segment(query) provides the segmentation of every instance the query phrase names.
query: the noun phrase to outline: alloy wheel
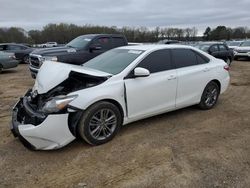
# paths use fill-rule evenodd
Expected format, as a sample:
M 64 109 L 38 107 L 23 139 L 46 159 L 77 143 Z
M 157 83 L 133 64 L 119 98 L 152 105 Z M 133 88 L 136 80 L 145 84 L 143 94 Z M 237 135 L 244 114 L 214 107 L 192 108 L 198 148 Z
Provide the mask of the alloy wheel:
M 115 130 L 117 125 L 117 118 L 114 112 L 110 109 L 101 109 L 95 113 L 90 119 L 89 124 L 89 131 L 92 137 L 96 139 L 97 140 L 103 140 L 111 136 Z

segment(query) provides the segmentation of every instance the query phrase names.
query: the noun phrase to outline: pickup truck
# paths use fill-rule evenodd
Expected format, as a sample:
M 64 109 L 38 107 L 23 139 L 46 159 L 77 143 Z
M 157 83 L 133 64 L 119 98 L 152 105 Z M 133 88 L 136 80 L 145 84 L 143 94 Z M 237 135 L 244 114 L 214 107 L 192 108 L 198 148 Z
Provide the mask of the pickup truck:
M 31 73 L 32 78 L 36 78 L 36 75 L 44 61 L 48 60 L 51 61 L 56 61 L 71 64 L 80 65 L 110 49 L 122 46 L 128 45 L 127 39 L 124 35 L 116 34 L 91 34 L 87 35 L 83 35 L 78 37 L 74 39 L 63 47 L 58 47 L 43 49 L 38 49 L 34 51 L 30 54 L 30 66 L 29 66 Z

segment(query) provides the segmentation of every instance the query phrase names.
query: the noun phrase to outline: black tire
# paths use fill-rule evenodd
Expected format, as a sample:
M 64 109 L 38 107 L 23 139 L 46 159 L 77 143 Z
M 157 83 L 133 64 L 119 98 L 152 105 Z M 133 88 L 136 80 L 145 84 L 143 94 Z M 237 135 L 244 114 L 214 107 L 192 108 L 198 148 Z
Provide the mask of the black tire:
M 203 92 L 200 103 L 199 102 L 199 107 L 203 110 L 208 110 L 214 107 L 216 104 L 219 97 L 220 91 L 220 89 L 217 83 L 213 81 L 209 82 L 211 83 L 208 83 Z
M 22 62 L 25 64 L 29 64 L 29 55 L 25 55 L 23 58 Z
M 235 59 L 236 61 L 240 59 L 238 57 L 234 57 L 234 61 Z
M 84 113 L 82 117 L 79 122 L 78 129 L 78 135 L 88 143 L 92 145 L 98 145 L 103 144 L 113 139 L 121 127 L 122 123 L 122 116 L 117 106 L 109 102 L 103 101 L 96 103 L 89 107 Z M 106 113 L 105 116 L 107 119 L 104 118 L 104 112 Z M 109 119 L 111 120 L 107 121 L 105 121 Z M 111 115 L 110 117 L 108 116 Z M 109 133 L 111 134 L 106 134 Z
M 0 63 L 0 74 L 3 70 L 3 67 Z

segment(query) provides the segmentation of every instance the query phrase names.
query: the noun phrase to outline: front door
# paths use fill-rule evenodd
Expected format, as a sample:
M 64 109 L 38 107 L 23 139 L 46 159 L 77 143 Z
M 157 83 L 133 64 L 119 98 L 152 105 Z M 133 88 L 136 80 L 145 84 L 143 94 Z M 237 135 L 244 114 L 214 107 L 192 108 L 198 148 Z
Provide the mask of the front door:
M 129 78 L 125 79 L 126 94 L 128 114 L 128 118 L 132 118 L 139 119 L 143 117 L 154 115 L 162 112 L 170 110 L 175 108 L 175 104 L 176 92 L 177 83 L 176 70 L 172 68 L 170 53 L 170 50 L 160 50 L 153 52 L 140 62 L 136 67 L 140 67 L 145 68 L 149 70 L 151 74 L 147 77 Z

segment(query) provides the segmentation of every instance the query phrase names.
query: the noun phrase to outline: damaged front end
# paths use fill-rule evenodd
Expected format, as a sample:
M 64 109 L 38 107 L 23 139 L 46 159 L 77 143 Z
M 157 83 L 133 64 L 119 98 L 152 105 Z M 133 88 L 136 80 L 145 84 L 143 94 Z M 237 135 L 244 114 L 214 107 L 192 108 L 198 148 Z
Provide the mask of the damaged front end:
M 18 102 L 13 109 L 11 129 L 12 132 L 15 137 L 19 137 L 20 141 L 27 147 L 34 150 L 48 150 L 60 148 L 66 145 L 75 139 L 77 134 L 76 132 L 77 124 L 83 112 L 83 111 L 72 106 L 69 104 L 79 96 L 75 95 L 70 95 L 70 93 L 98 85 L 104 82 L 109 77 L 102 77 L 94 76 L 74 71 L 70 71 L 67 78 L 58 85 L 47 92 L 42 94 L 37 91 L 35 87 L 27 92 Z

